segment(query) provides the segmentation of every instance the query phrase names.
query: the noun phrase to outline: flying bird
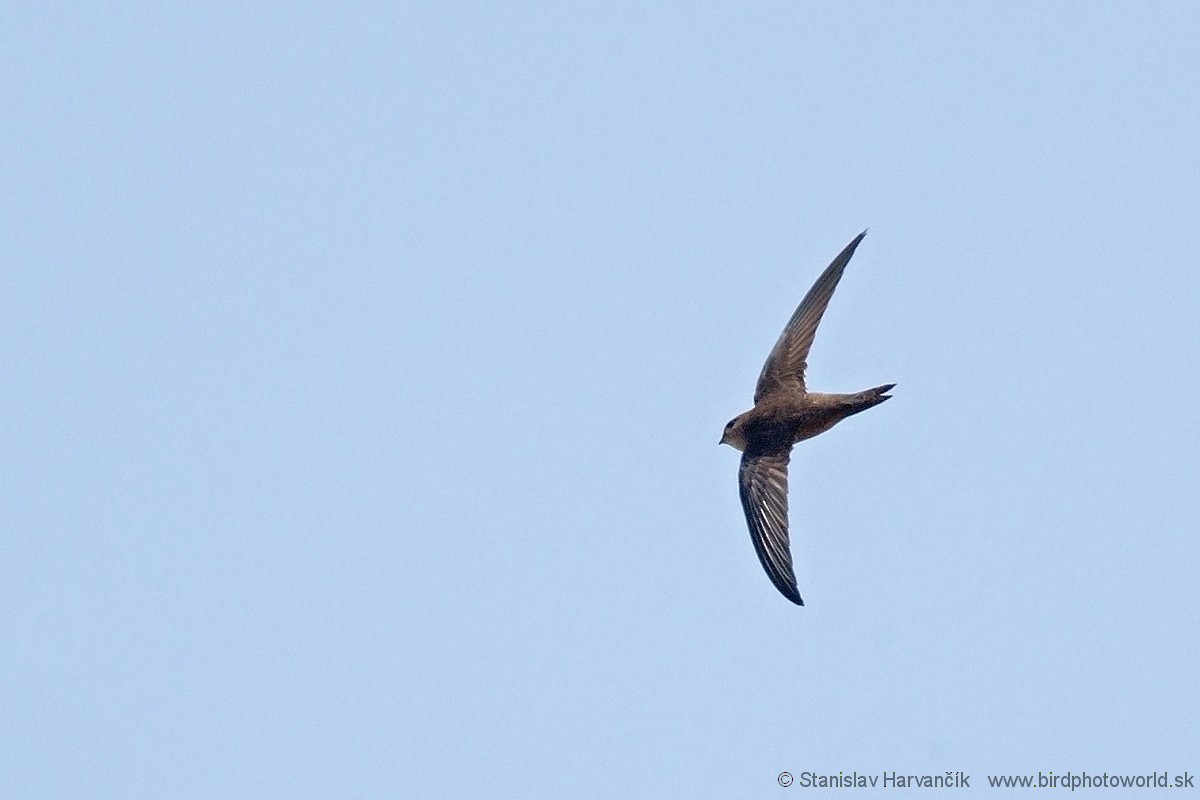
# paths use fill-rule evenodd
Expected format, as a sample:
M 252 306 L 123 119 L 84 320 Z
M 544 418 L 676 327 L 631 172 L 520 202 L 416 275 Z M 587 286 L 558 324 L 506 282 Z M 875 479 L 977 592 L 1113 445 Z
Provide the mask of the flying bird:
M 841 420 L 891 399 L 888 393 L 896 384 L 883 385 L 852 394 L 827 394 L 807 391 L 805 371 L 807 357 L 820 321 L 845 268 L 867 231 L 861 232 L 840 252 L 813 284 L 790 319 L 768 357 L 758 378 L 752 409 L 735 417 L 725 427 L 720 442 L 743 452 L 739 472 L 740 497 L 757 556 L 775 587 L 792 602 L 804 606 L 797 584 L 790 550 L 788 516 L 788 466 L 793 445 L 829 430 Z

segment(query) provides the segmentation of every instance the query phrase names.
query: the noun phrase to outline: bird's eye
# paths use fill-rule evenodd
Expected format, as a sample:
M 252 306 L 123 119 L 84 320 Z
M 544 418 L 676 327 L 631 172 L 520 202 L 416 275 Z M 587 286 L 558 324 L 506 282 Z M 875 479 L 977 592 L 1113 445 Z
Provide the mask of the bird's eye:
M 725 429 L 727 432 L 734 424 L 736 420 L 732 420 L 726 424 Z

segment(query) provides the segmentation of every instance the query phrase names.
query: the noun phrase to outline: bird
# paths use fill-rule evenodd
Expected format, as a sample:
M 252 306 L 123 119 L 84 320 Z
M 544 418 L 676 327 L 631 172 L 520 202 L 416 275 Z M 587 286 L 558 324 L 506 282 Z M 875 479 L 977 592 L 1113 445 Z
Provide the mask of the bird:
M 856 236 L 833 260 L 819 276 L 792 315 L 765 362 L 756 385 L 753 408 L 733 418 L 725 427 L 720 441 L 742 452 L 739 470 L 739 494 L 756 554 L 774 586 L 790 601 L 803 607 L 794 571 L 789 536 L 788 507 L 788 468 L 793 445 L 825 432 L 844 419 L 887 401 L 895 384 L 886 384 L 848 395 L 810 392 L 806 383 L 807 359 L 816 331 L 834 291 L 856 249 L 865 236 L 866 230 Z

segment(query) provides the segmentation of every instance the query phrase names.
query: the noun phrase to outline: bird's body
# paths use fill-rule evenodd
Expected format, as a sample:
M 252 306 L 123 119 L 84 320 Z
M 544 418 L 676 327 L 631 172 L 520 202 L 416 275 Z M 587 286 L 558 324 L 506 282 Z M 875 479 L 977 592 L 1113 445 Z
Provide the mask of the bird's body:
M 752 442 L 756 449 L 790 446 L 823 433 L 848 416 L 858 413 L 889 398 L 881 394 L 892 388 L 893 384 L 855 394 L 798 393 L 771 395 L 752 409 L 736 417 L 725 443 L 744 453 Z
M 896 384 L 887 384 L 853 394 L 826 394 L 807 391 L 805 376 L 807 356 L 817 327 L 843 271 L 865 233 L 859 234 L 822 273 L 796 310 L 765 363 L 756 388 L 754 407 L 727 423 L 721 441 L 743 452 L 739 475 L 741 499 L 756 551 L 764 568 L 778 590 L 795 603 L 803 605 L 795 580 L 789 541 L 787 498 L 787 471 L 792 445 L 827 431 L 842 420 L 890 399 L 887 393 Z

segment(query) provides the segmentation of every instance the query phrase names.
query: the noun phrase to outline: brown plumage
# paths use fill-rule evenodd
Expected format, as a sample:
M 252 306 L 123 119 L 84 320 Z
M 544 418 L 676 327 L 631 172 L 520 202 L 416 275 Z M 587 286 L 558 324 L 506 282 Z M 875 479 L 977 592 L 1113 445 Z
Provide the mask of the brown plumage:
M 743 452 L 739 473 L 740 497 L 757 555 L 772 582 L 786 598 L 799 605 L 804 604 L 797 587 L 789 544 L 787 488 L 788 466 L 792 445 L 828 430 L 843 419 L 886 401 L 894 384 L 887 384 L 853 394 L 822 394 L 807 391 L 805 375 L 806 361 L 817 327 L 848 262 L 867 231 L 863 231 L 851 241 L 818 278 L 795 311 L 764 364 L 754 395 L 754 408 L 734 418 L 725 427 L 721 442 Z

